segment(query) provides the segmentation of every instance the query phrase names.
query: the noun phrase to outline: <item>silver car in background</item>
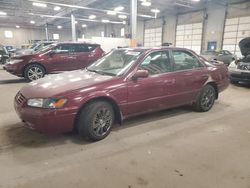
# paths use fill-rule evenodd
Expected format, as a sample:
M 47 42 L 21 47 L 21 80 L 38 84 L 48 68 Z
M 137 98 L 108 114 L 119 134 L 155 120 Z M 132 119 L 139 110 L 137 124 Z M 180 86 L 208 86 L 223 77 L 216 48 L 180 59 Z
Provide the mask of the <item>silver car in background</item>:
M 222 50 L 218 51 L 205 51 L 201 53 L 201 56 L 208 60 L 213 61 L 211 60 L 220 61 L 222 62 L 228 66 L 231 62 L 236 60 L 237 59 L 236 55 L 235 55 L 230 52 L 226 50 Z
M 38 42 L 33 44 L 30 48 L 26 49 L 21 49 L 16 51 L 14 56 L 18 56 L 27 55 L 33 54 L 34 52 L 38 51 L 46 46 L 50 45 L 51 44 L 55 43 L 55 41 L 41 41 L 43 42 Z

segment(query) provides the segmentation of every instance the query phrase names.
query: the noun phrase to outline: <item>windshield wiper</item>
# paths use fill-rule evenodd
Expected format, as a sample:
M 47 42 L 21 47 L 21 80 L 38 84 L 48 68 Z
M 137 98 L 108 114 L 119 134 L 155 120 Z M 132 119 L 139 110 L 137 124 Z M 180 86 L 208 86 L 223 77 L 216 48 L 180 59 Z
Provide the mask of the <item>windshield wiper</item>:
M 107 72 L 100 71 L 98 70 L 88 69 L 86 68 L 87 71 L 92 72 L 93 72 L 103 75 L 116 76 L 115 74 Z

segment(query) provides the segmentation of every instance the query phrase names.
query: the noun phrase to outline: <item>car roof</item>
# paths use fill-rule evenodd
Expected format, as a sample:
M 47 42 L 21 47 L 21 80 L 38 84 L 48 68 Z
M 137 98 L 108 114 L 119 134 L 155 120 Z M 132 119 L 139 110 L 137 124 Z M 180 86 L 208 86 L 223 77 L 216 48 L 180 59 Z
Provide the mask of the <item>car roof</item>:
M 68 42 L 60 42 L 56 44 L 83 44 L 96 45 L 101 45 L 99 44 L 87 42 L 74 42 L 70 41 Z
M 168 47 L 164 46 L 162 47 L 154 47 L 150 48 L 144 47 L 128 48 L 117 48 L 120 49 L 126 49 L 131 50 L 144 52 L 143 51 L 145 52 L 148 51 L 152 51 L 167 50 L 179 50 L 190 51 L 194 52 L 191 50 L 186 48 L 174 47 Z

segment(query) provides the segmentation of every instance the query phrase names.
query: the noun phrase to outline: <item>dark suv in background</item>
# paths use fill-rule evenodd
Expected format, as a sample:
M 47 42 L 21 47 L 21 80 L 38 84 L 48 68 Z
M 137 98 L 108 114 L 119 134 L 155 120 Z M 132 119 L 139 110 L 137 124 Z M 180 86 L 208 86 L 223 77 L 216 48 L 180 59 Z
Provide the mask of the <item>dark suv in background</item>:
M 80 43 L 59 43 L 57 44 L 52 44 L 38 51 L 34 54 L 20 56 L 12 58 L 5 64 L 4 69 L 10 73 L 20 77 L 23 77 L 30 81 L 36 80 L 43 77 L 47 74 L 55 72 L 68 71 L 84 68 L 101 57 L 105 54 L 104 52 L 98 44 Z

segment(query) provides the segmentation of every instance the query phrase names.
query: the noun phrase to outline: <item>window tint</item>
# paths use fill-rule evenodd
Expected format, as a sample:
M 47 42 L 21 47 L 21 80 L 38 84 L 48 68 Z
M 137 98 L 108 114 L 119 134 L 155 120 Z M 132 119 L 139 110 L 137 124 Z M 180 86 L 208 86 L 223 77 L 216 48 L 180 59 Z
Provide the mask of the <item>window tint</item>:
M 71 44 L 60 44 L 62 45 L 58 45 L 54 48 L 52 49 L 57 53 L 64 53 L 75 52 L 76 50 L 75 45 Z
M 190 53 L 186 51 L 173 51 L 173 57 L 175 62 L 174 69 L 175 71 L 184 70 L 192 69 L 197 68 L 202 66 L 197 58 Z
M 78 44 L 77 43 L 75 52 L 89 52 L 88 46 L 84 44 Z
M 154 52 L 152 53 L 148 56 L 145 59 L 141 64 L 139 68 L 144 70 L 148 70 L 150 75 L 160 74 L 168 72 L 171 72 L 171 65 L 169 56 L 169 52 L 163 51 L 165 52 Z
M 99 46 L 97 45 L 87 45 L 87 46 L 89 50 L 90 51 L 96 50 L 95 49 Z

